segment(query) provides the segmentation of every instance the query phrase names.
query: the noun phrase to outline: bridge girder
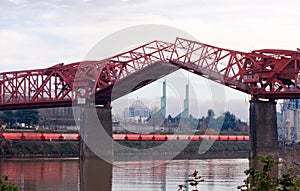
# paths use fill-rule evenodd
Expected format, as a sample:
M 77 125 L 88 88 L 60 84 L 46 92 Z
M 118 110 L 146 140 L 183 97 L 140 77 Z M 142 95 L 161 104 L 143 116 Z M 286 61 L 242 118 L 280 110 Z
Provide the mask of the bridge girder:
M 119 97 L 146 85 L 180 68 L 246 93 L 251 95 L 255 98 L 280 99 L 285 98 L 300 98 L 299 78 L 300 60 L 300 51 L 266 49 L 253 51 L 248 53 L 221 48 L 181 38 L 177 38 L 174 44 L 160 41 L 155 41 L 145 44 L 133 49 L 99 61 L 88 61 L 78 62 L 66 65 L 62 64 L 55 65 L 51 67 L 43 69 L 8 72 L 0 73 L 0 109 L 18 109 L 32 107 L 52 107 L 71 106 L 73 102 L 80 98 L 89 99 L 97 104 L 106 104 Z M 115 87 L 118 94 L 112 94 Z

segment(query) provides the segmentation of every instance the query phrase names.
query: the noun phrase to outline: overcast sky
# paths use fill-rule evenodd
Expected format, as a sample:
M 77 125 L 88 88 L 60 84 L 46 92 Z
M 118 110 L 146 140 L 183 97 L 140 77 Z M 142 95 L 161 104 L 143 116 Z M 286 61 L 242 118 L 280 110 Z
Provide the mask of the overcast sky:
M 6 71 L 47 67 L 59 63 L 69 63 L 83 60 L 92 47 L 100 40 L 119 30 L 141 24 L 158 24 L 171 26 L 183 30 L 192 35 L 201 42 L 221 47 L 248 52 L 255 49 L 272 48 L 296 50 L 300 45 L 300 1 L 292 0 L 281 1 L 269 0 L 262 1 L 256 0 L 247 1 L 235 0 L 157 0 L 123 0 L 95 1 L 91 0 L 71 1 L 52 0 L 46 1 L 30 0 L 0 0 L 0 54 L 1 60 L 0 71 Z M 226 108 L 246 119 L 248 114 L 248 97 L 233 90 L 226 90 L 226 95 L 230 98 L 226 102 Z M 206 98 L 199 101 L 206 102 Z M 196 78 L 199 82 L 201 78 Z

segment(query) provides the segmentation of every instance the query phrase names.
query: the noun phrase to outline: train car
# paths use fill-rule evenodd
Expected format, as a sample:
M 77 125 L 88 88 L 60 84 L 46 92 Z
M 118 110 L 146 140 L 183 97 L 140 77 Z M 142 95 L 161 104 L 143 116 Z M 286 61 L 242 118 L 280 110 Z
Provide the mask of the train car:
M 22 132 L 21 140 L 41 140 L 42 136 L 42 135 L 41 133 L 27 132 L 29 133 L 25 132 L 23 134 Z
M 142 134 L 141 136 L 141 140 L 148 141 L 150 141 L 155 140 L 155 135 L 149 134 Z
M 237 139 L 235 140 L 240 141 L 249 141 L 249 136 L 237 136 Z
M 201 138 L 204 139 L 214 141 L 218 140 L 219 136 L 220 135 L 202 135 Z
M 6 140 L 21 140 L 22 136 L 22 133 L 17 133 L 3 132 L 1 136 L 2 137 Z
M 141 140 L 141 136 L 138 134 L 126 134 L 125 136 L 125 140 L 133 141 L 137 141 Z
M 117 141 L 121 141 L 125 140 L 125 136 L 127 135 L 123 134 L 113 134 L 113 140 Z
M 195 141 L 201 140 L 201 136 L 199 135 L 191 135 L 190 138 L 190 140 Z
M 175 140 L 179 140 L 179 138 L 180 140 L 179 135 L 173 134 L 169 134 L 171 135 L 167 135 L 168 140 L 174 141 Z
M 64 138 L 61 133 L 43 133 L 43 135 L 41 135 L 41 139 L 47 141 L 63 141 L 64 139 Z
M 120 141 L 124 140 L 131 141 L 164 141 L 169 140 L 174 141 L 179 140 L 188 141 L 186 140 L 197 141 L 203 139 L 214 141 L 249 141 L 249 136 L 243 135 L 187 135 L 165 134 L 113 134 L 113 139 L 116 141 Z M 75 141 L 80 140 L 80 134 L 70 133 L 47 133 L 27 132 L 0 132 L 0 138 L 7 140 L 25 140 L 55 141 Z
M 80 140 L 80 135 L 78 134 L 64 133 L 62 134 L 61 134 L 63 138 L 63 140 L 69 141 L 73 141 Z
M 157 141 L 164 141 L 168 140 L 168 136 L 164 134 L 158 134 L 154 135 L 154 140 Z

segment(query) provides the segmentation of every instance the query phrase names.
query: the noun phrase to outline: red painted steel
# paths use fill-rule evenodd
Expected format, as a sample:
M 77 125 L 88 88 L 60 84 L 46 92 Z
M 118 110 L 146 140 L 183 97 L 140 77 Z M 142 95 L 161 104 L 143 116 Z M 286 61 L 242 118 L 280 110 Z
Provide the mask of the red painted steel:
M 71 106 L 73 101 L 76 101 L 80 97 L 89 99 L 99 104 L 108 104 L 112 101 L 111 94 L 113 86 L 118 82 L 124 82 L 123 86 L 125 86 L 152 73 L 161 72 L 154 78 L 159 78 L 175 70 L 174 68 L 166 71 L 161 71 L 154 67 L 160 62 L 168 66 L 172 65 L 184 69 L 238 90 L 250 94 L 255 98 L 266 98 L 270 99 L 291 98 L 300 98 L 300 92 L 298 79 L 300 64 L 300 51 L 264 49 L 252 51 L 248 53 L 221 48 L 201 43 L 180 38 L 177 38 L 174 44 L 160 41 L 154 41 L 120 54 L 98 61 L 88 61 L 78 62 L 66 65 L 60 64 L 43 69 L 7 72 L 0 73 L 0 110 L 9 109 L 52 107 Z M 150 78 L 136 85 L 132 90 L 142 87 L 155 80 Z M 124 90 L 123 94 L 129 93 Z
M 213 46 L 197 42 L 179 38 L 176 38 L 175 47 L 170 62 L 199 75 L 218 82 L 233 88 L 244 92 L 250 94 L 256 98 L 280 99 L 283 98 L 300 98 L 300 92 L 298 79 L 300 66 L 300 51 L 282 50 L 272 50 L 270 49 L 256 50 L 249 53 L 220 48 Z

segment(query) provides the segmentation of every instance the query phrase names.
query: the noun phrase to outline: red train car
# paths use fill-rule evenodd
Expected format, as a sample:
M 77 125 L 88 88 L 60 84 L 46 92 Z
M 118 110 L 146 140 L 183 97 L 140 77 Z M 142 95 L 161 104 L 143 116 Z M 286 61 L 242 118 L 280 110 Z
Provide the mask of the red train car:
M 234 135 L 181 135 L 157 134 L 113 134 L 113 139 L 116 141 L 126 140 L 131 141 L 164 141 L 169 140 L 173 141 L 178 140 L 182 140 L 187 141 L 185 140 L 197 141 L 203 139 L 215 141 L 249 141 L 249 136 L 242 135 L 238 136 Z M 0 137 L 1 137 L 7 140 L 30 140 L 53 141 L 75 141 L 80 140 L 80 134 L 58 133 L 46 133 L 24 132 L 1 132 Z
M 1 137 L 2 137 L 6 140 L 21 140 L 22 136 L 22 133 L 15 133 L 3 132 L 2 134 L 1 132 Z

